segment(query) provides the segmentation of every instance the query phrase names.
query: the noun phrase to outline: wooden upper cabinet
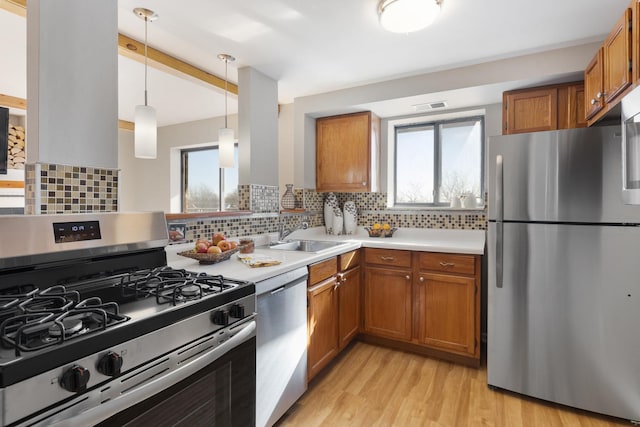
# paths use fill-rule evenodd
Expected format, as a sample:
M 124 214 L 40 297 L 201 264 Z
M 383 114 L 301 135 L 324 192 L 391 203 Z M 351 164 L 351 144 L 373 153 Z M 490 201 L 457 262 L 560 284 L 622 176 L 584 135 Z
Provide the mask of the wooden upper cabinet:
M 365 192 L 377 190 L 377 169 L 379 130 L 379 119 L 369 111 L 351 114 L 320 118 L 316 120 L 316 191 L 321 192 L 333 191 L 344 192 Z
M 610 112 L 633 87 L 640 79 L 640 25 L 638 0 L 633 0 L 617 22 L 585 70 L 585 115 L 589 126 L 593 125 L 604 117 L 608 116 Z
M 606 103 L 610 103 L 620 95 L 626 88 L 630 86 L 632 81 L 631 42 L 631 9 L 627 8 L 603 44 L 604 72 L 604 97 Z
M 507 92 L 503 93 L 503 134 L 511 134 L 540 131 L 553 130 L 558 128 L 557 110 L 558 108 L 558 92 L 556 87 L 531 90 L 522 90 Z
M 632 15 L 632 40 L 631 44 L 632 48 L 632 70 L 633 76 L 632 76 L 634 84 L 640 83 L 640 0 L 633 0 Z
M 570 86 L 567 88 L 568 96 L 567 104 L 568 116 L 567 128 L 573 128 L 586 127 L 587 123 L 584 106 L 585 104 L 585 89 L 584 84 L 576 84 Z
M 585 86 L 583 82 L 571 82 L 573 83 L 558 84 L 503 92 L 503 134 L 510 134 L 582 127 L 587 125 L 585 114 Z
M 604 73 L 603 56 L 603 49 L 600 48 L 585 70 L 585 115 L 587 119 L 592 117 L 604 107 L 604 95 L 603 97 L 604 88 L 603 71 Z

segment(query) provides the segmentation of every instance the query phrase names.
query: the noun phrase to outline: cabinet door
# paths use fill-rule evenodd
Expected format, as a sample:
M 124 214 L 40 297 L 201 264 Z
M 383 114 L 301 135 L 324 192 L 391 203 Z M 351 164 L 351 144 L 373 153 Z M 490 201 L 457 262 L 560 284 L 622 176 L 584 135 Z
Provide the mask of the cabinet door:
M 585 70 L 585 105 L 585 118 L 588 119 L 592 117 L 604 107 L 604 98 L 603 94 L 604 90 L 603 85 L 603 49 L 600 48 Z
M 503 103 L 505 111 L 503 111 L 503 124 L 504 134 L 511 134 L 529 132 L 553 130 L 557 129 L 557 88 L 544 88 L 546 89 L 530 90 L 513 93 L 505 93 Z
M 605 102 L 610 103 L 626 89 L 631 83 L 631 9 L 626 9 L 624 14 L 619 20 L 612 31 L 604 42 L 604 84 Z
M 365 308 L 364 325 L 365 332 L 384 337 L 407 341 L 411 339 L 412 312 L 411 307 L 412 297 L 411 292 L 412 286 L 411 282 L 412 278 L 410 270 L 392 270 L 380 268 L 367 267 L 364 277 L 364 304 Z
M 585 115 L 585 89 L 583 83 L 578 85 L 572 85 L 568 87 L 568 128 L 573 128 L 586 127 L 587 123 Z
M 338 321 L 337 317 L 338 295 L 335 276 L 312 287 L 307 290 L 308 298 L 308 331 L 309 335 L 308 356 L 308 369 L 307 373 L 309 381 L 313 377 L 337 355 L 338 351 Z
M 339 349 L 344 348 L 358 333 L 360 322 L 360 289 L 361 285 L 360 272 L 360 267 L 356 267 L 338 275 L 339 286 L 338 287 L 338 294 L 339 308 L 338 313 L 339 331 L 338 335 L 339 339 Z
M 440 349 L 474 356 L 479 352 L 477 340 L 477 312 L 478 308 L 475 278 L 441 274 L 434 274 L 421 272 L 416 283 L 416 297 L 417 339 L 423 344 Z
M 370 191 L 371 133 L 371 112 L 365 112 L 317 119 L 316 124 L 316 188 L 318 192 L 333 191 L 355 192 Z

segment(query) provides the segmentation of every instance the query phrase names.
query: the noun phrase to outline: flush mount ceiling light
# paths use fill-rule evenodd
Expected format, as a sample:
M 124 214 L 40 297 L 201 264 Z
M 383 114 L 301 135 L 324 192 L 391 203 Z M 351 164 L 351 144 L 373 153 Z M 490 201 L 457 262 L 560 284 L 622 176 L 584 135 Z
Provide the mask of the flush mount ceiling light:
M 135 107 L 134 122 L 134 150 L 136 158 L 147 159 L 155 159 L 157 156 L 157 125 L 156 112 L 154 108 L 148 105 L 147 88 L 147 28 L 148 22 L 152 22 L 158 18 L 157 14 L 149 9 L 141 8 L 135 8 L 132 12 L 145 21 L 144 52 L 144 65 L 145 69 L 144 88 L 144 105 L 139 105 Z
M 438 15 L 440 11 L 442 0 L 381 0 L 378 6 L 378 12 L 381 25 L 387 30 L 396 33 L 408 33 L 420 30 L 432 24 Z
M 217 57 L 225 63 L 225 127 L 218 130 L 218 134 L 219 168 L 235 168 L 234 147 L 235 142 L 233 129 L 228 128 L 227 119 L 227 99 L 228 91 L 227 87 L 228 81 L 228 63 L 235 61 L 234 57 L 228 54 L 219 54 Z

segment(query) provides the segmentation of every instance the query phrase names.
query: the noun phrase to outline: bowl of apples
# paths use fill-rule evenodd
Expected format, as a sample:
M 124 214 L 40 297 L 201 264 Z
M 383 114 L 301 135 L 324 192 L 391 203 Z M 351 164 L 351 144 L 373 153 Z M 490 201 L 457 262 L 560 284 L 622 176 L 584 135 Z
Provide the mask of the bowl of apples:
M 214 233 L 211 240 L 203 239 L 198 239 L 195 243 L 194 249 L 187 251 L 179 252 L 178 255 L 198 260 L 200 264 L 212 264 L 226 260 L 230 258 L 232 254 L 236 253 L 239 249 L 237 242 L 227 239 L 223 233 Z

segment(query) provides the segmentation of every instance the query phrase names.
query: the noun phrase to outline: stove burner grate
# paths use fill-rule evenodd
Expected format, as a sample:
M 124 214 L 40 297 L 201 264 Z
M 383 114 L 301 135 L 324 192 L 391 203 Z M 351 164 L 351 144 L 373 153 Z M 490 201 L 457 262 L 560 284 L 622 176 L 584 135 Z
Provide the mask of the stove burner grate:
M 88 333 L 100 331 L 119 323 L 129 320 L 128 316 L 121 315 L 117 304 L 112 302 L 104 303 L 98 298 L 94 297 L 77 302 L 79 295 L 76 291 L 66 292 L 61 285 L 41 291 L 37 291 L 26 296 L 24 301 L 17 305 L 11 317 L 6 317 L 0 324 L 0 340 L 3 346 L 9 348 L 14 348 L 16 356 L 20 356 L 21 352 L 34 351 L 64 342 L 68 339 Z M 65 298 L 65 293 L 69 295 Z

